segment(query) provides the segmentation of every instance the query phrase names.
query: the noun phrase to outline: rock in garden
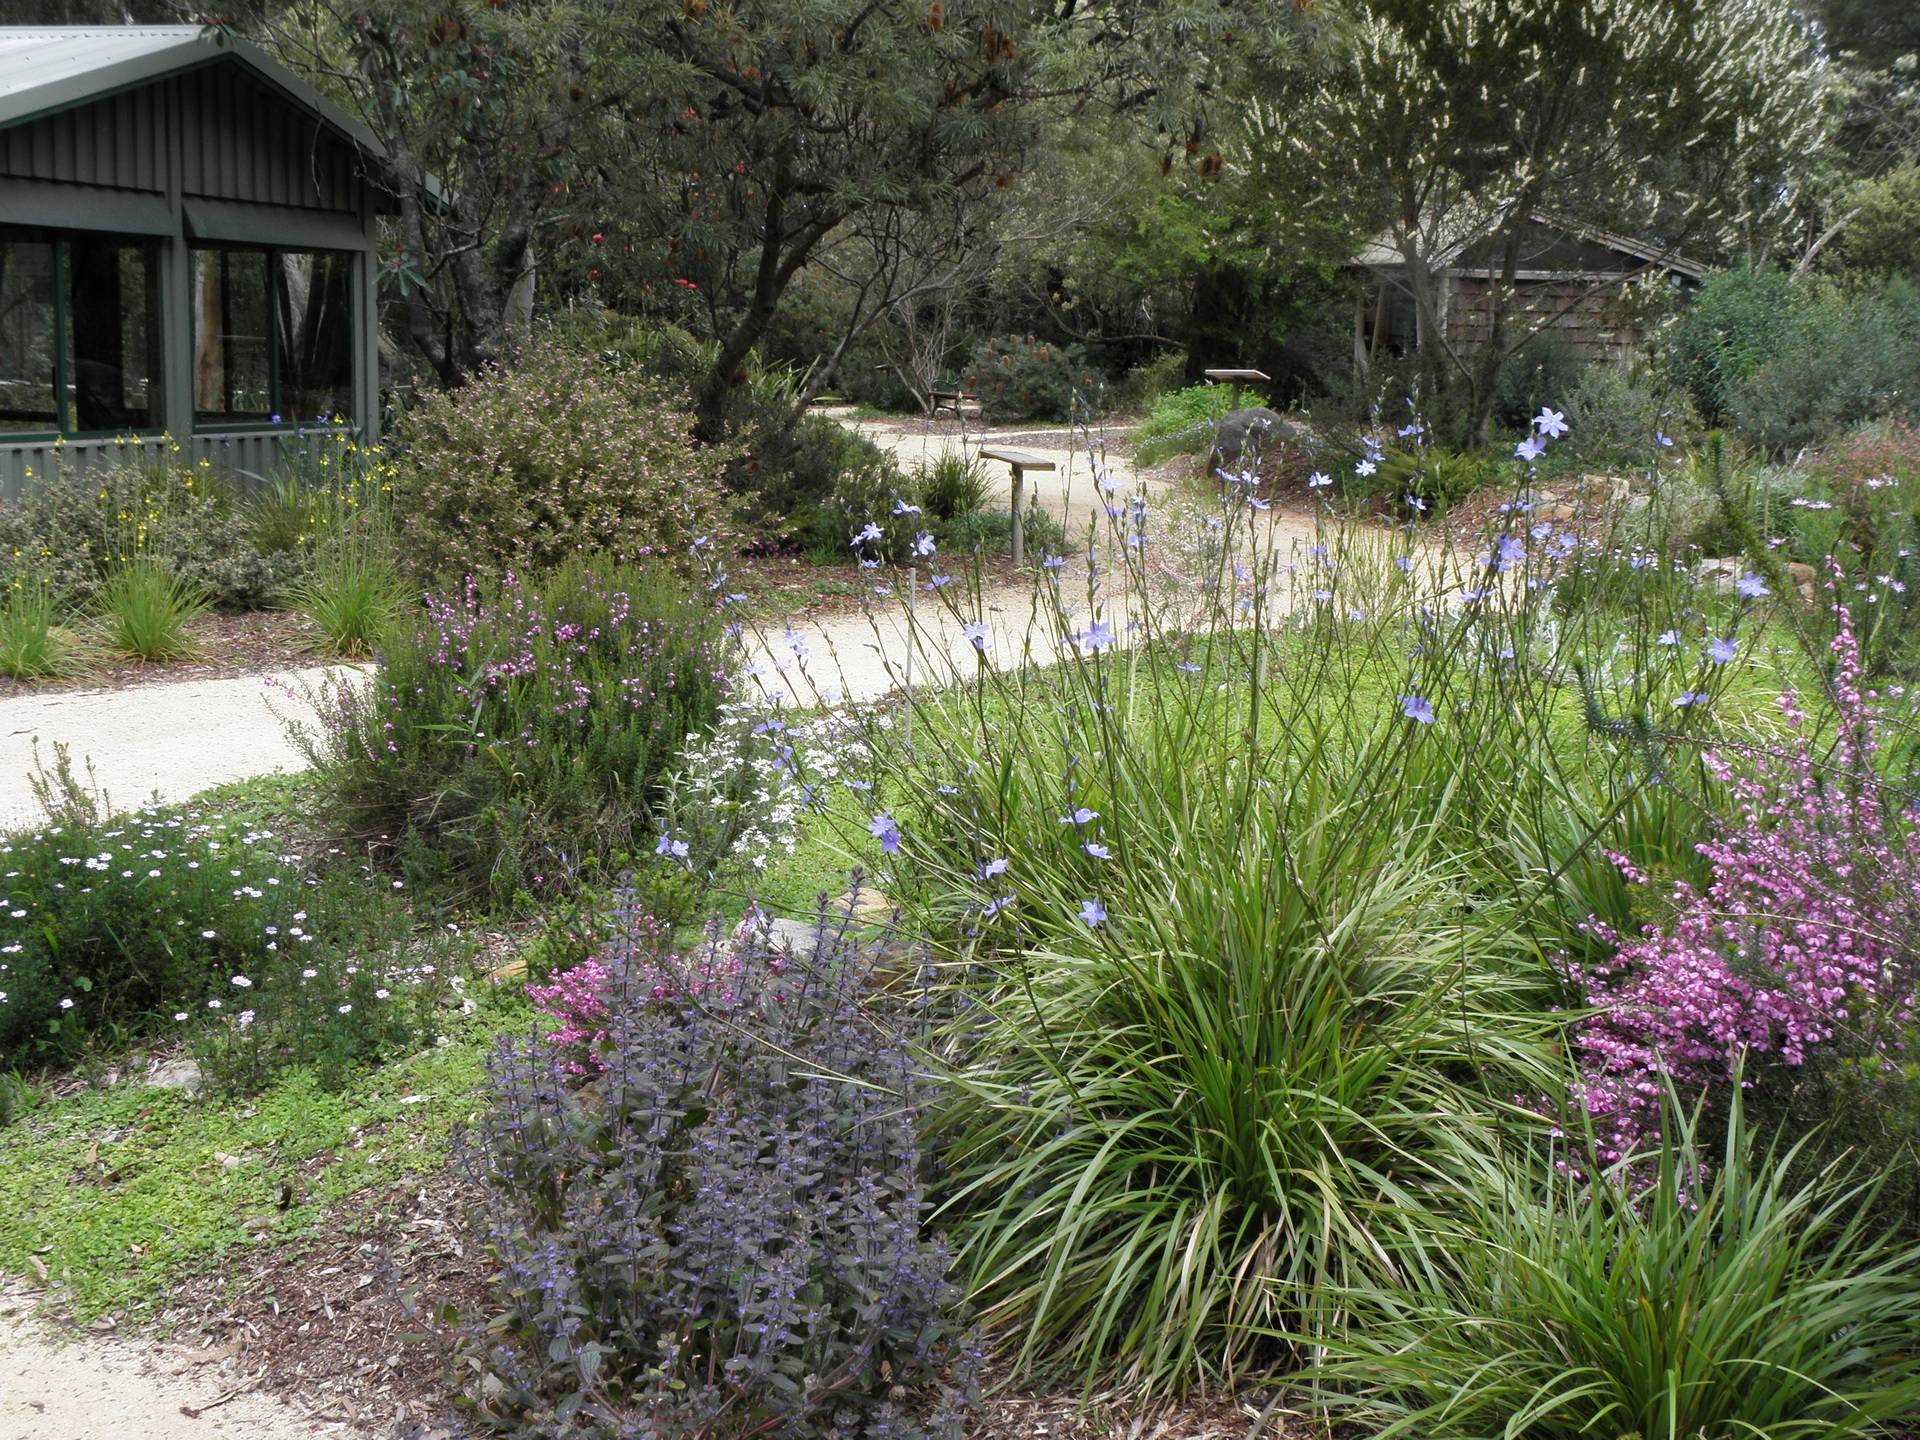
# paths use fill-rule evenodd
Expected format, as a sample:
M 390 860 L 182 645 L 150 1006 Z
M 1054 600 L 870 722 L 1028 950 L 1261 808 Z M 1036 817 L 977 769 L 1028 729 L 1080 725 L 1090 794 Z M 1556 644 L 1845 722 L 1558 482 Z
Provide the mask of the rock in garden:
M 1209 466 L 1210 471 L 1254 463 L 1257 457 L 1271 455 L 1297 437 L 1297 429 L 1278 413 L 1266 407 L 1249 407 L 1231 411 L 1222 417 L 1216 426 Z
M 190 1059 L 180 1058 L 156 1063 L 147 1075 L 145 1084 L 157 1088 L 176 1089 L 190 1095 L 198 1091 L 202 1083 L 200 1067 Z
M 1700 560 L 1695 568 L 1696 577 L 1701 583 L 1718 591 L 1730 593 L 1739 579 L 1751 569 L 1743 559 L 1735 557 L 1711 557 Z
M 891 913 L 893 906 L 885 894 L 871 887 L 862 886 L 856 890 L 850 890 L 837 898 L 834 903 L 835 909 L 858 919 L 869 919 L 883 917 Z

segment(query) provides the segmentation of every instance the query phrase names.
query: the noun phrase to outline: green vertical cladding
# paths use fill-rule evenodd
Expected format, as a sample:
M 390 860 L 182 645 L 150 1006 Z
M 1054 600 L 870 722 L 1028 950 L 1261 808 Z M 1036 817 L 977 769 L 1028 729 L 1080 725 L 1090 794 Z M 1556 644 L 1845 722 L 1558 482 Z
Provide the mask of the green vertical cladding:
M 361 434 L 377 435 L 379 408 L 374 219 L 386 200 L 368 170 L 385 162 L 375 138 L 250 44 L 216 45 L 196 26 L 0 28 L 0 225 L 136 235 L 159 239 L 160 392 L 166 431 L 178 452 L 159 436 L 0 439 L 0 499 L 61 473 L 77 473 L 119 454 L 173 454 L 239 474 L 269 471 L 290 446 L 314 443 L 288 427 L 199 434 L 194 429 L 193 293 L 189 246 L 196 238 L 283 248 L 345 250 L 352 255 L 353 394 Z M 65 347 L 55 345 L 62 410 L 68 405 Z M 65 324 L 64 285 L 56 305 Z

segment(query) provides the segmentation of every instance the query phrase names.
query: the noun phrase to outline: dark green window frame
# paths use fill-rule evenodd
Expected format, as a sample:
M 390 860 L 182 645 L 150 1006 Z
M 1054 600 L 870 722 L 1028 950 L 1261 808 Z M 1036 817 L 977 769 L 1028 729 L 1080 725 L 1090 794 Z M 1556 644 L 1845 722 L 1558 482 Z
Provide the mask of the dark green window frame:
M 148 426 L 85 430 L 67 422 L 76 413 L 76 400 L 69 388 L 72 379 L 68 358 L 74 344 L 69 297 L 69 247 L 76 237 L 111 240 L 148 252 L 149 324 L 159 324 L 150 289 L 165 283 L 164 266 L 159 263 L 159 241 L 151 235 L 0 224 L 0 240 L 45 244 L 51 246 L 54 326 L 52 356 L 56 427 L 47 430 L 0 430 L 0 445 L 35 444 L 63 440 L 103 440 L 124 437 L 160 437 L 166 433 L 164 376 L 158 372 L 148 375 Z
M 309 430 L 320 428 L 348 430 L 357 425 L 358 417 L 352 413 L 352 390 L 349 386 L 349 409 L 335 426 L 331 416 L 327 420 L 288 414 L 281 360 L 285 340 L 274 280 L 282 255 L 326 255 L 350 261 L 355 252 L 319 245 L 269 245 L 240 242 L 195 240 L 188 243 L 189 298 L 189 356 L 198 357 L 201 316 L 198 305 L 192 303 L 193 270 L 201 254 L 257 254 L 265 256 L 267 287 L 265 298 L 267 321 L 268 417 L 218 418 L 227 412 L 201 411 L 195 385 L 189 384 L 194 433 L 211 435 Z M 230 314 L 230 302 L 223 296 L 221 314 Z M 222 266 L 222 285 L 227 285 L 226 266 Z

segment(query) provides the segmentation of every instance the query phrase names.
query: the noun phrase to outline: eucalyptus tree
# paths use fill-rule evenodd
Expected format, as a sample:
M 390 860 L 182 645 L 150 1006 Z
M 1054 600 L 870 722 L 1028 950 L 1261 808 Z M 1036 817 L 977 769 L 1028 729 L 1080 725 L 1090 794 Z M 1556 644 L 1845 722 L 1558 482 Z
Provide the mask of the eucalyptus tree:
M 1094 107 L 1124 117 L 1148 136 L 1188 133 L 1204 125 L 1223 75 L 1252 53 L 1277 66 L 1295 23 L 1295 7 L 1229 7 L 1212 0 L 299 0 L 246 26 L 359 112 L 387 145 L 400 174 L 397 252 L 388 269 L 413 343 L 450 382 L 497 353 L 534 294 L 536 257 L 571 253 L 587 262 L 540 285 L 556 299 L 589 278 L 604 285 L 678 284 L 718 346 L 697 400 L 702 433 L 715 436 L 744 359 L 766 333 L 793 281 L 846 226 L 889 212 L 951 215 L 1007 192 L 1050 125 Z M 938 238 L 942 227 L 919 224 L 893 230 Z

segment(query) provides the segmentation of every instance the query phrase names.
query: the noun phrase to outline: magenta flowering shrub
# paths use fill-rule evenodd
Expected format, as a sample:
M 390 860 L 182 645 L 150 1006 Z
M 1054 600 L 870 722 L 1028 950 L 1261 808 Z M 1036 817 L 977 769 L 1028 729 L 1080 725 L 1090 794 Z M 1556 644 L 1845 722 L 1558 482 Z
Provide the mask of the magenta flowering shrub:
M 593 1051 L 608 1037 L 604 1025 L 610 1011 L 606 996 L 611 974 L 596 960 L 590 959 L 577 966 L 556 973 L 547 984 L 528 984 L 524 989 L 537 1010 L 554 1022 L 554 1028 L 546 1032 L 545 1040 L 560 1055 L 562 1068 L 575 1075 L 600 1074 L 601 1066 Z
M 731 947 L 717 946 L 710 928 L 706 950 L 696 961 L 670 951 L 670 929 L 639 908 L 637 892 L 623 887 L 610 898 L 606 937 L 593 955 L 576 966 L 554 973 L 546 984 L 530 983 L 524 988 L 537 1009 L 554 1023 L 544 1037 L 567 1073 L 591 1077 L 605 1071 L 598 1049 L 608 1040 L 607 1024 L 617 1005 L 660 1003 L 681 991 L 697 999 L 713 996 L 732 1004 L 734 979 L 739 973 L 738 950 L 763 922 L 752 906 L 733 934 Z M 777 954 L 768 963 L 777 974 L 784 962 Z
M 386 838 L 433 879 L 485 889 L 498 902 L 561 890 L 585 860 L 631 851 L 665 772 L 689 735 L 712 725 L 728 676 L 726 641 L 717 612 L 664 568 L 575 560 L 535 582 L 514 575 L 427 596 L 424 624 L 389 641 L 378 678 L 370 687 L 335 686 L 320 697 L 321 729 L 306 741 L 344 823 L 357 833 Z
M 1594 1123 L 1598 1159 L 1608 1163 L 1658 1144 L 1663 1070 L 1683 1092 L 1698 1095 L 1731 1082 L 1746 1056 L 1744 1084 L 1774 1065 L 1799 1070 L 1830 1062 L 1893 1081 L 1911 1049 L 1920 926 L 1920 832 L 1911 816 L 1887 804 L 1870 764 L 1876 741 L 1876 723 L 1861 684 L 1857 642 L 1846 608 L 1836 605 L 1839 631 L 1831 644 L 1839 732 L 1822 754 L 1791 691 L 1781 696 L 1781 711 L 1798 738 L 1785 754 L 1749 748 L 1708 759 L 1737 804 L 1737 818 L 1699 848 L 1712 870 L 1704 889 L 1675 885 L 1672 918 L 1637 937 L 1622 937 L 1595 920 L 1589 928 L 1617 947 L 1611 961 L 1580 976 L 1593 1014 L 1579 1030 L 1581 1077 L 1576 1097 Z M 1644 881 L 1623 858 L 1618 861 L 1630 880 Z

